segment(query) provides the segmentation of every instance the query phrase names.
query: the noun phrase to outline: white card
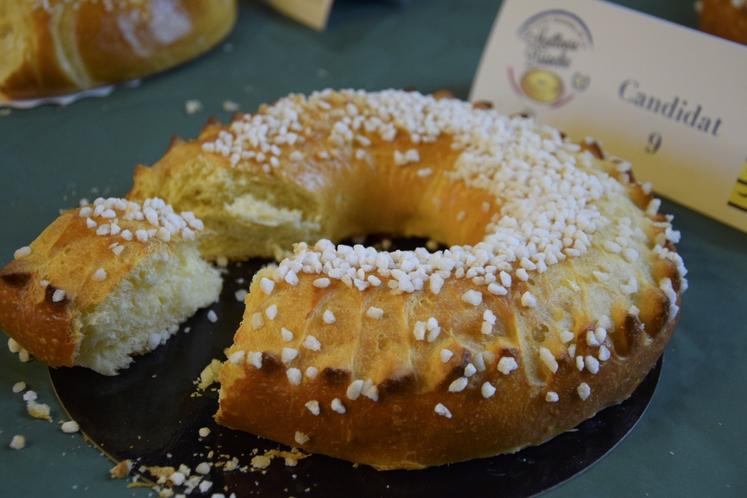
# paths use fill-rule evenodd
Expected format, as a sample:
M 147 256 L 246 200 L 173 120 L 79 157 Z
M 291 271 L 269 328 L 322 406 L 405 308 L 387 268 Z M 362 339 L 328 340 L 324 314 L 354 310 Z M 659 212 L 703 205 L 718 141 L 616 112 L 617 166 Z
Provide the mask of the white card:
M 652 182 L 656 192 L 747 232 L 747 47 L 597 0 L 506 0 L 494 25 L 472 88 L 471 99 L 492 101 L 501 112 L 531 111 L 542 121 L 559 128 L 578 140 L 591 135 L 602 143 L 604 151 L 631 161 L 637 179 Z

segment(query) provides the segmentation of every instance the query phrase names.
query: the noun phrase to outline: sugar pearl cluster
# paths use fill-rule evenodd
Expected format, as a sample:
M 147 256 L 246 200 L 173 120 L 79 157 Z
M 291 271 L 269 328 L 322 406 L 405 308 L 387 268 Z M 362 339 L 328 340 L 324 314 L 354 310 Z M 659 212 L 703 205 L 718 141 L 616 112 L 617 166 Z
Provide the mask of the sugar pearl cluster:
M 470 279 L 485 290 L 475 290 L 469 299 L 479 299 L 482 291 L 505 296 L 512 281 L 500 273 L 527 281 L 531 271 L 544 272 L 551 265 L 586 252 L 592 244 L 592 234 L 609 223 L 596 204 L 600 198 L 623 191 L 617 181 L 592 167 L 589 153 L 580 153 L 577 145 L 564 141 L 555 129 L 538 125 L 531 120 L 507 117 L 493 111 L 474 109 L 470 104 L 454 99 L 437 99 L 417 93 L 392 90 L 371 93 L 349 90 L 337 92 L 326 90 L 308 96 L 292 95 L 262 109 L 260 113 L 236 120 L 213 141 L 203 144 L 204 150 L 224 155 L 235 165 L 247 161 L 259 164 L 267 171 L 286 161 L 298 161 L 304 158 L 297 145 L 320 133 L 327 133 L 325 157 L 339 156 L 349 150 L 370 147 L 373 138 L 391 142 L 402 134 L 413 144 L 433 142 L 443 135 L 451 137 L 453 148 L 461 152 L 451 175 L 454 179 L 491 192 L 502 209 L 488 226 L 484 240 L 474 246 L 454 246 L 444 251 L 430 252 L 426 250 L 386 252 L 360 246 L 335 246 L 325 239 L 312 246 L 298 244 L 294 256 L 280 263 L 277 278 L 294 286 L 299 272 L 319 274 L 325 279 L 337 279 L 362 291 L 371 286 L 385 285 L 394 291 L 411 293 L 426 289 L 438 295 L 445 279 L 453 277 Z M 420 157 L 415 147 L 395 152 L 394 163 L 404 168 L 419 165 Z M 521 302 L 528 307 L 535 305 L 534 297 L 528 293 Z
M 185 240 L 195 240 L 195 232 L 202 230 L 205 225 L 191 212 L 184 212 L 177 214 L 172 207 L 159 198 L 147 199 L 141 203 L 124 199 L 112 198 L 97 198 L 92 205 L 84 205 L 78 210 L 78 215 L 85 220 L 86 226 L 100 236 L 114 237 L 124 242 L 135 241 L 145 243 L 152 239 L 158 239 L 168 243 L 174 236 L 180 236 Z M 124 227 L 125 222 L 144 222 L 145 226 L 131 230 Z M 118 241 L 113 243 L 111 249 L 116 254 L 121 253 L 123 246 Z M 105 278 L 105 272 L 97 272 L 96 280 Z

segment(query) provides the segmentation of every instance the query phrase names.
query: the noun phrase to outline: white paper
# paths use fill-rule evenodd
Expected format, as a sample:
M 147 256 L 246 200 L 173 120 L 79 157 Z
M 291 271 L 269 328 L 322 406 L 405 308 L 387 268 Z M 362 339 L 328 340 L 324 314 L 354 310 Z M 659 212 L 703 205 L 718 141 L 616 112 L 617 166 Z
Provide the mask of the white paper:
M 595 0 L 506 0 L 494 25 L 472 89 L 471 100 L 490 100 L 503 112 L 531 111 L 540 119 L 579 139 L 590 135 L 600 140 L 605 151 L 631 161 L 636 178 L 653 183 L 656 192 L 747 232 L 747 47 L 720 39 L 614 5 Z

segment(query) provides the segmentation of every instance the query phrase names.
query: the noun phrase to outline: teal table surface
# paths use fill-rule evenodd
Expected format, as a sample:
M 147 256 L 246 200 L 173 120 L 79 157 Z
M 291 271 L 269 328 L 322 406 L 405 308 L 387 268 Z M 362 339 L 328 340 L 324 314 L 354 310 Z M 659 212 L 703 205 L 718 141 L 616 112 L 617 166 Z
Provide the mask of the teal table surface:
M 172 135 L 193 137 L 210 114 L 227 121 L 222 105 L 225 100 L 237 101 L 245 111 L 290 92 L 306 92 L 327 87 L 383 88 L 414 87 L 425 92 L 446 88 L 465 98 L 500 1 L 416 0 L 408 2 L 336 1 L 328 31 L 319 33 L 293 23 L 261 5 L 242 2 L 239 23 L 227 42 L 206 56 L 177 69 L 142 82 L 139 88 L 119 88 L 108 98 L 83 100 L 65 108 L 47 106 L 0 116 L 0 163 L 3 203 L 0 219 L 0 261 L 9 261 L 15 249 L 28 243 L 57 215 L 59 209 L 75 206 L 80 198 L 108 194 L 121 196 L 128 190 L 134 164 L 154 162 L 163 154 Z M 681 251 L 690 272 L 680 323 L 666 352 L 662 376 L 651 406 L 634 431 L 609 455 L 582 474 L 546 494 L 553 497 L 622 496 L 747 496 L 747 386 L 747 236 L 676 204 L 665 201 L 663 210 L 674 214 L 676 227 L 682 231 Z M 56 422 L 65 417 L 51 390 L 47 370 L 40 362 L 21 363 L 3 347 L 0 353 L 0 497 L 69 496 L 145 497 L 150 491 L 128 489 L 123 481 L 108 480 L 110 462 L 76 435 L 62 434 Z M 691 27 L 697 20 L 690 1 L 629 1 L 621 4 Z M 30 419 L 20 396 L 11 393 L 11 386 L 22 379 L 52 408 L 55 424 Z M 21 452 L 7 448 L 13 434 L 25 434 L 29 445 Z M 185 100 L 200 99 L 205 109 L 189 116 L 185 111 Z

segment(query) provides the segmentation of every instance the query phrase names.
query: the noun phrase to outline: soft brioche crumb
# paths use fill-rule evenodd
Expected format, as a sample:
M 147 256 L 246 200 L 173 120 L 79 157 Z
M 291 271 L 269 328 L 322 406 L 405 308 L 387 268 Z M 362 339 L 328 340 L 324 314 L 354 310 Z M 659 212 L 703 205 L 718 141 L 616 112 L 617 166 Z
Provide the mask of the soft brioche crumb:
M 132 354 L 147 352 L 164 343 L 177 330 L 176 326 L 194 313 L 197 309 L 215 302 L 219 295 L 222 283 L 218 271 L 201 259 L 196 245 L 189 243 L 178 243 L 169 254 L 165 248 L 154 252 L 133 269 L 129 276 L 121 282 L 105 301 L 94 309 L 81 315 L 77 320 L 82 339 L 76 364 L 90 368 L 104 375 L 113 375 L 130 364 Z

